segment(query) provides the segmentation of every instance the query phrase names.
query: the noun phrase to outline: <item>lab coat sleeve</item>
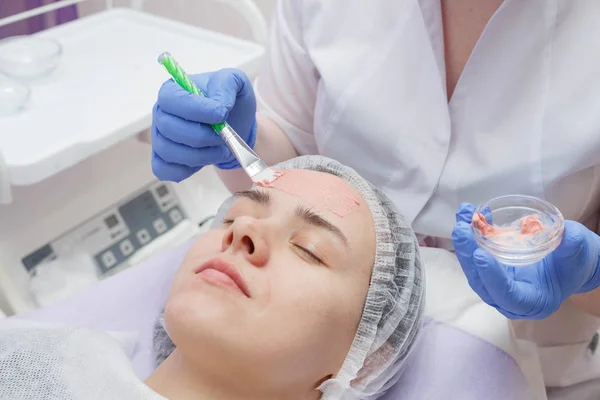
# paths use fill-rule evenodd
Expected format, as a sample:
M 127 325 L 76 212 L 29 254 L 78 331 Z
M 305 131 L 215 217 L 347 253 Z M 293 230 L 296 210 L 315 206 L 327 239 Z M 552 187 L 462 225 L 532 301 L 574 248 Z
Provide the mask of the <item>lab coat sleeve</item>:
M 600 379 L 600 352 L 596 346 L 591 346 L 595 335 L 600 327 L 600 319 L 584 312 L 571 302 L 567 301 L 563 303 L 557 312 L 542 320 L 514 320 L 510 321 L 514 333 L 516 337 L 536 344 L 544 381 L 547 387 L 567 387 L 579 384 L 583 382 Z
M 255 86 L 257 98 L 259 114 L 269 118 L 279 125 L 286 134 L 300 155 L 318 153 L 313 131 L 317 88 L 319 78 L 315 67 L 310 58 L 303 40 L 304 30 L 303 0 L 279 0 L 273 15 L 268 49 L 264 60 L 262 69 Z

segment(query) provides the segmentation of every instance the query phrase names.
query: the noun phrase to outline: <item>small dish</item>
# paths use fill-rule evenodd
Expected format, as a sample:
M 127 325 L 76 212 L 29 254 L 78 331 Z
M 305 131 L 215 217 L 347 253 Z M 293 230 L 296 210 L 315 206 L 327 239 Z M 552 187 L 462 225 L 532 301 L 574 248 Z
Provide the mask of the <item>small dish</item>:
M 509 195 L 492 199 L 479 205 L 474 214 L 473 232 L 475 239 L 479 246 L 487 251 L 503 264 L 515 266 L 522 266 L 531 264 L 541 260 L 554 250 L 562 240 L 564 229 L 564 219 L 560 211 L 552 204 L 536 197 L 523 195 Z M 483 225 L 477 224 L 477 218 L 482 215 L 492 220 L 486 222 L 492 226 L 484 232 L 480 229 Z M 538 228 L 528 231 L 530 221 Z
M 3 116 L 14 114 L 25 108 L 28 104 L 31 92 L 30 88 L 24 84 L 19 82 L 4 75 L 0 74 L 0 116 L 5 115 Z
M 14 78 L 21 79 L 33 79 L 42 77 L 48 75 L 57 67 L 62 54 L 62 46 L 55 40 L 31 36 L 15 36 L 0 41 L 0 71 Z

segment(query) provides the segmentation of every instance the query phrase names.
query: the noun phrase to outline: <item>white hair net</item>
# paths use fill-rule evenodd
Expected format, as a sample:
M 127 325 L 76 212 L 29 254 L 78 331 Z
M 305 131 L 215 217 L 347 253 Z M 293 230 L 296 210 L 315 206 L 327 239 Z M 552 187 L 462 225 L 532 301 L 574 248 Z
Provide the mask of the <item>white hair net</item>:
M 273 166 L 277 169 L 304 169 L 320 171 L 336 175 L 355 187 L 367 203 L 374 222 L 376 238 L 376 250 L 371 280 L 360 322 L 351 347 L 340 369 L 335 376 L 323 383 L 319 388 L 323 393 L 322 399 L 376 399 L 397 381 L 413 346 L 420 326 L 424 307 L 424 275 L 420 258 L 417 239 L 413 231 L 388 198 L 351 168 L 322 156 L 302 156 Z M 174 346 L 165 336 L 163 324 L 159 323 L 155 332 L 155 347 L 159 363 L 171 352 Z M 217 214 L 214 224 L 219 224 L 232 202 L 225 202 Z

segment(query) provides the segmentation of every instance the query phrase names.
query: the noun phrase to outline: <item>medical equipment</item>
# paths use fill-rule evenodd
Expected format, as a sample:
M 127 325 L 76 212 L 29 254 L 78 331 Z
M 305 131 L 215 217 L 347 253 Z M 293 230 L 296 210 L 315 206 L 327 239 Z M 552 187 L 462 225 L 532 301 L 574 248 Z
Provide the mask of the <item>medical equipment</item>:
M 26 107 L 30 98 L 31 91 L 28 86 L 23 83 L 16 81 L 1 73 L 0 74 L 0 116 L 14 114 Z
M 220 123 L 211 125 L 215 131 L 225 142 L 251 180 L 255 182 L 260 181 L 270 181 L 275 176 L 273 171 L 266 164 L 248 145 L 227 122 Z M 204 96 L 204 94 L 188 76 L 183 69 L 168 52 L 164 52 L 158 58 L 158 62 L 163 65 L 177 83 L 184 89 L 193 94 Z
M 574 294 L 590 291 L 600 286 L 600 237 L 581 224 L 573 221 L 565 221 L 562 241 L 552 253 L 536 263 L 519 267 L 502 264 L 488 252 L 478 247 L 470 222 L 475 208 L 472 204 L 464 203 L 457 213 L 457 221 L 452 234 L 452 240 L 457 257 L 472 289 L 488 304 L 510 319 L 544 319 L 556 311 L 567 298 Z
M 150 168 L 148 140 L 152 109 L 159 88 L 166 78 L 152 61 L 166 47 L 185 55 L 181 59 L 197 71 L 213 70 L 232 66 L 241 68 L 250 76 L 256 75 L 264 49 L 262 45 L 217 33 L 132 9 L 109 8 L 104 11 L 40 32 L 31 37 L 55 40 L 63 47 L 61 61 L 56 69 L 43 80 L 30 81 L 31 100 L 24 112 L 0 117 L 0 306 L 7 315 L 24 312 L 55 300 L 47 291 L 37 299 L 31 288 L 41 287 L 34 270 L 43 263 L 65 262 L 62 272 L 68 270 L 73 260 L 83 254 L 97 266 L 98 280 L 115 273 L 161 249 L 197 234 L 201 223 L 212 216 L 228 193 L 212 168 L 206 168 L 184 183 L 158 184 Z M 0 26 L 85 0 L 59 2 L 0 20 Z M 62 296 L 71 283 L 67 283 L 55 291 Z M 135 209 L 134 204 L 144 204 L 143 210 Z M 261 32 L 263 27 L 253 27 L 254 32 Z M 161 196 L 162 192 L 167 192 L 168 202 Z M 248 2 L 232 2 L 234 7 Z M 128 239 L 132 246 L 120 243 Z M 105 62 L 117 58 L 119 63 Z M 255 25 L 256 19 L 248 18 Z
M 473 231 L 474 237 L 478 245 L 495 257 L 498 261 L 507 265 L 518 266 L 528 265 L 541 260 L 554 250 L 562 240 L 564 229 L 564 219 L 560 211 L 553 205 L 541 199 L 524 195 L 510 195 L 495 198 L 481 204 L 474 212 L 474 216 L 482 215 L 482 209 L 491 209 L 491 228 L 495 231 L 493 235 L 484 233 L 473 224 Z M 523 229 L 533 223 L 539 231 L 531 234 L 526 234 Z
M 56 69 L 60 60 L 62 51 L 62 47 L 60 43 L 53 39 L 31 36 L 20 36 L 16 37 L 10 37 L 0 41 L 0 71 L 15 78 L 24 79 L 33 79 L 43 77 L 49 74 Z

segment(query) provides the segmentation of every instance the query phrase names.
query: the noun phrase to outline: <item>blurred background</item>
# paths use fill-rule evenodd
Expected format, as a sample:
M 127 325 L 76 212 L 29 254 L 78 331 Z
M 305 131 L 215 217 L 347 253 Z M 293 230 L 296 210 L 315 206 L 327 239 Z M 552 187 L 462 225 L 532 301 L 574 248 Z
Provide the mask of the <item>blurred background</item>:
M 53 304 L 130 267 L 165 249 L 189 240 L 208 228 L 218 206 L 229 194 L 212 167 L 207 167 L 183 183 L 158 182 L 151 171 L 150 127 L 152 110 L 160 85 L 170 77 L 156 61 L 162 51 L 169 51 L 190 74 L 230 67 L 242 68 L 252 79 L 256 79 L 265 49 L 269 19 L 277 0 L 0 0 L 0 316 L 18 314 Z

